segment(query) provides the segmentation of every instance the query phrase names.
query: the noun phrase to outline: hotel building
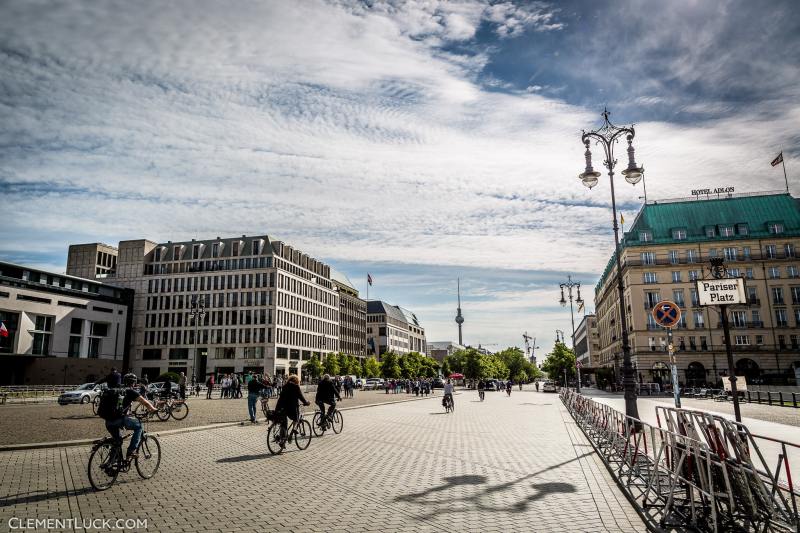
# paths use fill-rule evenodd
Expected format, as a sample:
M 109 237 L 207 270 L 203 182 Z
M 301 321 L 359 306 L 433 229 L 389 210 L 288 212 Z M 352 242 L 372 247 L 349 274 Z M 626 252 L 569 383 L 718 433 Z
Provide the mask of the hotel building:
M 425 332 L 414 313 L 406 309 L 377 300 L 367 300 L 367 347 L 368 355 L 375 355 L 380 359 L 381 355 L 389 351 L 399 354 L 417 352 L 425 355 L 427 351 L 427 344 L 425 338 Z

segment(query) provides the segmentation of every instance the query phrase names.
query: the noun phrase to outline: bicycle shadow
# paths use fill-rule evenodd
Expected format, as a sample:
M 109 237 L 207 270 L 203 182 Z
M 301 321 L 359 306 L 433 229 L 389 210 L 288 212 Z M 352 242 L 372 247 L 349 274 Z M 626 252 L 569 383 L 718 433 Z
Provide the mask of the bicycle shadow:
M 269 459 L 275 457 L 275 455 L 268 453 L 263 453 L 261 454 L 248 454 L 239 456 L 223 458 L 216 460 L 217 463 L 233 463 L 244 462 L 263 459 Z M 282 455 L 289 453 L 293 453 L 293 451 L 289 452 L 285 451 Z
M 56 417 L 50 417 L 51 420 L 76 420 L 91 419 L 100 418 L 96 415 L 68 415 L 70 416 Z

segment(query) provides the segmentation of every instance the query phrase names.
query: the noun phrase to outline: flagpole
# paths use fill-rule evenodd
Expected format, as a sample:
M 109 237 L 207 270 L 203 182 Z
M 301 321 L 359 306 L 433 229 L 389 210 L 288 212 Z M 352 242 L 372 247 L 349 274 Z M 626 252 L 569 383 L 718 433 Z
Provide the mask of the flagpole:
M 781 152 L 781 161 L 783 169 L 784 177 L 785 177 L 786 191 L 788 195 L 789 191 L 788 179 L 785 167 L 785 157 L 782 156 L 782 150 Z

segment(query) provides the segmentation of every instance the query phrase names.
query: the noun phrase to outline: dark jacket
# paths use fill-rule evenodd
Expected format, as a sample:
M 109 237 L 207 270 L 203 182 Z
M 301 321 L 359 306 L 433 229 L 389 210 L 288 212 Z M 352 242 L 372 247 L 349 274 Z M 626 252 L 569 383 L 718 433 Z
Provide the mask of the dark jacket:
M 334 401 L 334 397 L 342 401 L 339 393 L 334 385 L 332 380 L 323 380 L 318 383 L 317 391 L 315 398 L 315 402 L 322 402 L 330 404 Z
M 282 412 L 294 421 L 297 417 L 297 413 L 298 403 L 308 404 L 309 403 L 304 396 L 298 384 L 288 382 L 283 385 L 280 395 L 276 404 L 276 411 Z
M 254 377 L 248 382 L 247 386 L 249 394 L 258 394 L 259 392 L 267 387 L 267 385 L 258 379 Z

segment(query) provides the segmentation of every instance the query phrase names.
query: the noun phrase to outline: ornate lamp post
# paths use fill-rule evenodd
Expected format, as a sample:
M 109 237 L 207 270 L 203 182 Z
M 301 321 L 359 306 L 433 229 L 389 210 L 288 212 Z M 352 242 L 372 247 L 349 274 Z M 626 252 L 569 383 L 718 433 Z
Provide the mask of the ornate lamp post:
M 561 294 L 560 303 L 564 308 L 566 304 L 564 289 L 566 288 L 570 305 L 572 332 L 572 348 L 574 352 L 575 346 L 574 342 L 575 336 L 574 314 L 573 301 L 573 288 L 576 288 L 577 292 L 577 297 L 576 302 L 580 308 L 584 302 L 580 294 L 580 283 L 571 281 L 571 275 L 568 275 L 568 282 L 560 284 Z M 580 393 L 581 378 L 580 377 L 580 367 L 578 366 L 576 361 L 577 382 L 576 383 L 576 392 Z
M 614 169 L 617 163 L 614 152 L 618 139 L 624 135 L 628 143 L 628 167 L 622 173 L 628 183 L 634 185 L 641 180 L 644 169 L 636 164 L 632 142 L 636 132 L 633 127 L 617 127 L 609 121 L 609 113 L 606 108 L 603 113 L 604 123 L 600 128 L 588 132 L 584 130 L 581 139 L 586 148 L 585 154 L 586 168 L 579 176 L 584 185 L 590 189 L 595 186 L 601 173 L 594 170 L 592 166 L 590 143 L 593 141 L 602 147 L 605 159 L 603 162 L 608 171 L 611 192 L 617 280 L 623 361 L 623 381 L 626 416 L 639 420 L 636 396 L 636 387 L 634 371 L 631 359 L 628 331 L 624 299 L 624 291 L 619 236 L 619 230 L 614 187 Z
M 193 375 L 195 380 L 195 384 L 202 383 L 201 378 L 205 378 L 205 368 L 202 369 L 203 375 L 199 375 L 200 370 L 199 366 L 198 331 L 199 322 L 203 321 L 206 314 L 204 298 L 195 297 L 192 298 L 192 306 L 189 315 L 193 320 L 195 328 L 194 342 L 195 346 L 195 351 Z

